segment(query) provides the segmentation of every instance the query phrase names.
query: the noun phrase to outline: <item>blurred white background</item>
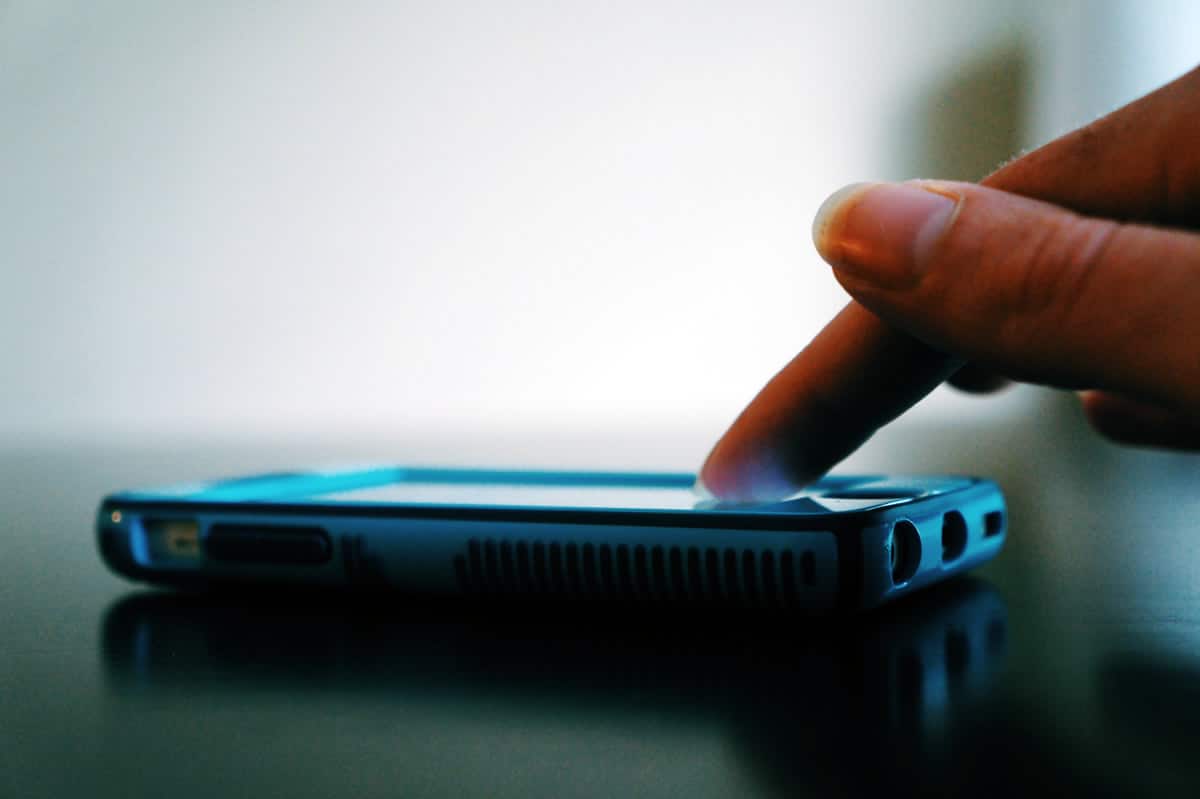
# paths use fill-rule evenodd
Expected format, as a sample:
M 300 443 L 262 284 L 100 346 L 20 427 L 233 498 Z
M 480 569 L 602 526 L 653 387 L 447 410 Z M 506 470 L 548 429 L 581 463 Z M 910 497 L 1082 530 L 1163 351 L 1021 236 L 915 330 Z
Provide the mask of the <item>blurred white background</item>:
M 1198 4 L 1130 2 L 672 2 L 207 3 L 12 0 L 0 6 L 0 435 L 7 440 L 321 433 L 403 438 L 409 431 L 658 430 L 682 440 L 679 459 L 698 457 L 749 398 L 845 301 L 810 244 L 809 223 L 823 197 L 850 180 L 928 176 L 977 179 L 1010 155 L 1101 114 L 1187 69 L 1197 58 Z M 938 392 L 896 429 L 983 429 L 998 442 L 1035 414 L 1071 412 L 1035 390 L 1018 390 L 986 402 Z M 886 438 L 871 463 L 892 465 Z

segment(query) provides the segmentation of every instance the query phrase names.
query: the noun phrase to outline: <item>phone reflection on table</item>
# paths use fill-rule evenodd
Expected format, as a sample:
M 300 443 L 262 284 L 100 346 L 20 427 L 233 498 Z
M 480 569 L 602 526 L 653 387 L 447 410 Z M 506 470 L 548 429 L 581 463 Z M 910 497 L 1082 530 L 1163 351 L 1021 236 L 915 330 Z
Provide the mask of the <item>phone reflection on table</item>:
M 282 701 L 303 715 L 307 704 L 334 694 L 342 713 L 416 702 L 442 708 L 451 726 L 480 707 L 510 715 L 519 725 L 603 721 L 633 730 L 650 717 L 659 736 L 716 725 L 750 768 L 767 782 L 862 789 L 888 784 L 895 775 L 941 759 L 955 729 L 986 704 L 1006 655 L 1007 613 L 1003 598 L 989 583 L 971 578 L 956 580 L 864 616 L 816 622 L 790 615 L 728 610 L 606 609 L 575 603 L 546 606 L 384 601 L 377 597 L 207 595 L 163 592 L 138 593 L 111 605 L 103 620 L 102 643 L 107 688 L 119 702 L 246 707 Z

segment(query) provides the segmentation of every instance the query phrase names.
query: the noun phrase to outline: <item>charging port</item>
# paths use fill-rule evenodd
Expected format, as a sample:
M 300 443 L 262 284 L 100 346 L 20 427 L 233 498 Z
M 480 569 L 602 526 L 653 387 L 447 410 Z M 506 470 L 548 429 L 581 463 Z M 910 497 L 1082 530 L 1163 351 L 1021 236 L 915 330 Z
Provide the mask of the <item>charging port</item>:
M 212 525 L 205 542 L 205 551 L 212 560 L 233 563 L 288 565 L 318 565 L 331 560 L 332 546 L 328 534 L 320 527 L 252 525 L 221 523 Z

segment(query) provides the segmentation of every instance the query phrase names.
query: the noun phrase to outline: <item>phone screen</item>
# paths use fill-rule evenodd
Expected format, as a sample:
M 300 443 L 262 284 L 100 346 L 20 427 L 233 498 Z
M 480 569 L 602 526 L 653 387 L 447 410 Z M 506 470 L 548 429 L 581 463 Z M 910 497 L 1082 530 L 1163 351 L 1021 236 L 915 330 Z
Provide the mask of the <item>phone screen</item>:
M 313 495 L 311 499 L 319 501 L 486 506 L 541 507 L 569 507 L 603 509 L 676 510 L 691 510 L 704 499 L 689 488 L 655 486 L 561 485 L 479 482 L 460 482 L 454 483 L 406 481 Z
M 818 484 L 779 501 L 757 506 L 718 503 L 686 487 L 657 485 L 639 486 L 588 485 L 584 484 L 561 485 L 513 482 L 444 482 L 407 480 L 331 492 L 316 493 L 307 498 L 313 501 L 380 503 L 496 507 L 528 507 L 637 510 L 753 510 L 757 508 L 783 510 L 795 514 L 817 514 L 862 509 L 905 498 L 907 494 L 888 491 L 873 491 L 862 497 L 832 493 Z
M 609 474 L 601 473 L 376 468 L 360 470 L 265 475 L 206 484 L 184 485 L 141 494 L 138 498 L 169 499 L 178 497 L 225 502 L 299 501 L 320 504 L 416 505 L 460 507 L 563 508 L 590 510 L 677 511 L 752 511 L 818 514 L 862 509 L 960 488 L 966 482 L 960 478 L 923 478 L 916 483 L 873 477 L 842 478 L 829 476 L 787 497 L 762 504 L 720 503 L 693 490 L 691 474 Z

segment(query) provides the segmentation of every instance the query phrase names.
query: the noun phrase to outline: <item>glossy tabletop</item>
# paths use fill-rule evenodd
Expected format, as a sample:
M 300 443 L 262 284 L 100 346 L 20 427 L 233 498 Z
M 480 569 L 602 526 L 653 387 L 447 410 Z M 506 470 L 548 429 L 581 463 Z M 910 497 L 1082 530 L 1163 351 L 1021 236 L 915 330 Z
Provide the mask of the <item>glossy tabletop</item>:
M 1018 458 L 996 466 L 1011 503 L 1010 543 L 999 559 L 976 574 L 861 618 L 824 622 L 750 611 L 704 612 L 649 607 L 615 614 L 572 603 L 536 608 L 301 595 L 213 596 L 151 591 L 109 575 L 96 556 L 91 525 L 96 502 L 108 490 L 247 472 L 342 452 L 336 447 L 150 446 L 144 448 L 58 445 L 16 447 L 1 454 L 0 659 L 0 796 L 764 796 L 956 793 L 1016 797 L 1036 785 L 1074 794 L 1195 796 L 1200 788 L 1200 550 L 1194 499 L 1169 503 L 1124 485 L 1119 474 L 1067 481 L 1048 494 Z M 1086 459 L 1046 465 L 1048 471 L 1107 469 Z M 1162 484 L 1142 473 L 1133 485 Z

